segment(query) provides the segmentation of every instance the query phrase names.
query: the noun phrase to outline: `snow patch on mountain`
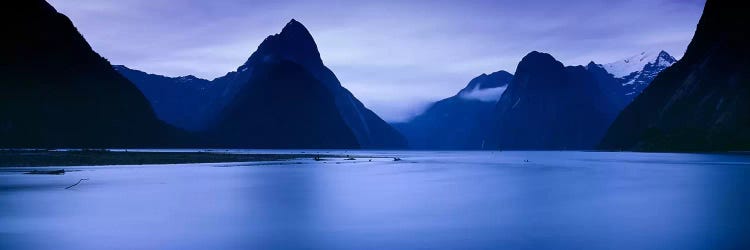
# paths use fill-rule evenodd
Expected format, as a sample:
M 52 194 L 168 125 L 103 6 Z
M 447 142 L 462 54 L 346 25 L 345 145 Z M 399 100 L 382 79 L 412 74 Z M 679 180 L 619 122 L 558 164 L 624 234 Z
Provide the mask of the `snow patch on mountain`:
M 667 67 L 671 65 L 667 60 L 658 60 L 660 55 L 662 54 L 661 51 L 655 50 L 651 50 L 649 51 L 645 51 L 640 53 L 618 61 L 602 65 L 604 69 L 611 74 L 618 78 L 622 78 L 627 76 L 635 72 L 643 70 L 646 65 L 653 62 L 658 62 L 660 66 L 663 65 Z

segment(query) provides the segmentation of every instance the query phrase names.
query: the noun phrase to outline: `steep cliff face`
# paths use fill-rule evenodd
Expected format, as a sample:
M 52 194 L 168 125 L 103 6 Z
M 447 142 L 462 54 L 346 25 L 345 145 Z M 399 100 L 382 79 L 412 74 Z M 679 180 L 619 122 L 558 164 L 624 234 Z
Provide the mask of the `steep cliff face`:
M 379 117 L 375 113 L 368 109 L 347 90 L 341 84 L 332 71 L 323 64 L 316 44 L 311 34 L 302 24 L 295 20 L 291 20 L 282 30 L 279 34 L 273 35 L 265 39 L 244 65 L 240 67 L 236 73 L 231 73 L 215 81 L 229 81 L 228 86 L 235 86 L 238 78 L 240 82 L 253 72 L 255 66 L 270 58 L 276 58 L 289 61 L 300 65 L 329 90 L 333 96 L 339 113 L 348 126 L 354 133 L 360 146 L 366 148 L 397 148 L 406 146 L 406 139 L 397 131 Z
M 519 64 L 513 80 L 509 83 L 507 89 L 498 102 L 493 115 L 494 121 L 486 138 L 487 146 L 491 148 L 510 149 L 586 149 L 594 147 L 617 112 L 617 107 L 609 102 L 594 76 L 583 66 L 566 67 L 547 53 L 531 52 Z
M 208 133 L 209 139 L 214 145 L 224 147 L 259 148 L 358 148 L 359 144 L 353 133 L 341 117 L 336 107 L 332 93 L 300 65 L 292 62 L 277 58 L 269 58 L 264 62 L 256 65 L 253 73 L 231 102 L 220 112 L 216 124 Z
M 750 20 L 741 2 L 708 0 L 694 36 L 683 58 L 659 74 L 654 80 L 618 117 L 599 146 L 603 149 L 614 150 L 680 151 L 750 150 L 750 80 L 750 31 L 748 27 Z
M 5 147 L 138 147 L 175 145 L 178 131 L 166 125 L 157 119 L 148 102 L 137 88 L 113 69 L 109 62 L 94 52 L 69 19 L 42 0 L 14 1 L 14 7 L 3 9 L 3 23 L 13 23 L 4 31 L 5 41 L 2 47 L 0 74 L 0 146 Z
M 352 132 L 357 140 L 356 147 L 371 148 L 401 148 L 406 146 L 406 140 L 401 134 L 366 107 L 342 86 L 332 71 L 324 65 L 313 37 L 303 25 L 295 20 L 291 20 L 278 34 L 268 36 L 251 55 L 246 62 L 234 71 L 213 80 L 205 82 L 191 77 L 189 82 L 183 82 L 186 77 L 172 78 L 132 71 L 121 68 L 120 72 L 133 81 L 141 88 L 155 107 L 160 117 L 177 126 L 196 131 L 207 131 L 214 136 L 233 137 L 228 130 L 225 135 L 217 132 L 217 128 L 238 127 L 229 125 L 225 122 L 246 120 L 253 117 L 227 119 L 225 109 L 237 109 L 229 106 L 243 102 L 234 99 L 249 95 L 245 91 L 260 89 L 248 85 L 252 82 L 259 85 L 258 80 L 269 78 L 264 76 L 258 76 L 260 68 L 269 68 L 268 63 L 277 64 L 282 61 L 296 65 L 313 77 L 315 83 L 326 89 L 335 104 L 335 109 L 348 128 L 342 130 L 340 134 L 330 134 L 335 131 L 326 130 L 326 136 L 337 136 Z M 291 103 L 298 102 L 298 96 L 286 96 L 274 92 L 274 97 Z M 291 127 L 309 122 L 301 117 L 297 120 L 287 120 L 295 124 L 278 124 L 278 128 Z M 245 138 L 249 140 L 243 145 L 233 142 L 234 147 L 256 147 L 251 138 Z M 337 146 L 343 148 L 354 145 L 347 142 Z M 273 82 L 278 79 L 268 79 Z M 267 69 L 264 73 L 272 72 Z M 335 124 L 335 120 L 330 121 Z

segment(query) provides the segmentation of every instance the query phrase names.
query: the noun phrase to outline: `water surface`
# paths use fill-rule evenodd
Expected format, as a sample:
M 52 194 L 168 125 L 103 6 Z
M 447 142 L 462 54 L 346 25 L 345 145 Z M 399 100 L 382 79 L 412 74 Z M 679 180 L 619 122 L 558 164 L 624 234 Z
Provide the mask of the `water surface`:
M 0 169 L 0 249 L 319 249 L 661 249 L 750 248 L 750 157 L 742 155 L 610 153 L 586 152 L 489 152 L 351 151 L 334 153 L 374 156 L 398 156 L 404 160 L 396 162 L 389 158 L 359 158 L 354 161 L 337 160 L 322 162 L 304 159 L 281 162 L 198 164 L 134 166 L 65 167 L 71 171 L 61 176 L 25 175 L 13 168 Z M 82 178 L 90 179 L 73 188 L 63 189 Z M 233 151 L 238 153 L 259 151 Z

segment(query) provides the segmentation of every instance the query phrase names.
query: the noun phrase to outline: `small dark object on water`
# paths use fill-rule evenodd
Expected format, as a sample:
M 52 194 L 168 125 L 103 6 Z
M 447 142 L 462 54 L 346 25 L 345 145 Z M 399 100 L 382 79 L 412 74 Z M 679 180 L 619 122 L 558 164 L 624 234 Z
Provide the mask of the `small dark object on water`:
M 401 161 L 401 158 L 397 157 L 394 157 L 394 161 Z
M 372 159 L 367 160 L 370 162 L 372 162 Z
M 87 182 L 88 178 L 84 178 L 82 179 L 81 179 L 76 183 L 72 185 L 65 188 L 66 189 L 72 188 L 73 187 L 79 184 L 83 181 L 86 180 Z
M 61 170 L 34 170 L 24 173 L 27 174 L 48 175 L 61 175 L 65 174 L 65 170 L 63 169 L 59 169 Z
M 314 159 L 316 161 L 322 161 L 322 158 L 319 156 L 315 156 Z
M 351 157 L 350 157 L 345 160 L 357 160 L 355 158 Z
M 531 161 L 528 160 L 524 160 L 524 162 L 526 162 L 527 163 Z

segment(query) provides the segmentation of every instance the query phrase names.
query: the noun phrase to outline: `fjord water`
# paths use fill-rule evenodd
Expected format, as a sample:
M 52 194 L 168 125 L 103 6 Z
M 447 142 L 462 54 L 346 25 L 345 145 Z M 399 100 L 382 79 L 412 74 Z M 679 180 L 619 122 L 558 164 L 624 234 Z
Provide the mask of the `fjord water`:
M 373 156 L 398 156 L 404 160 L 360 157 L 355 161 L 333 160 L 322 162 L 305 159 L 280 162 L 82 167 L 65 167 L 74 171 L 58 176 L 20 174 L 22 169 L 0 169 L 0 249 L 267 249 L 272 248 L 345 249 L 663 249 L 750 248 L 750 156 L 738 154 L 682 154 L 571 152 L 437 152 L 403 151 L 396 152 L 350 151 L 345 154 Z M 90 179 L 71 189 L 63 189 L 82 178 Z

